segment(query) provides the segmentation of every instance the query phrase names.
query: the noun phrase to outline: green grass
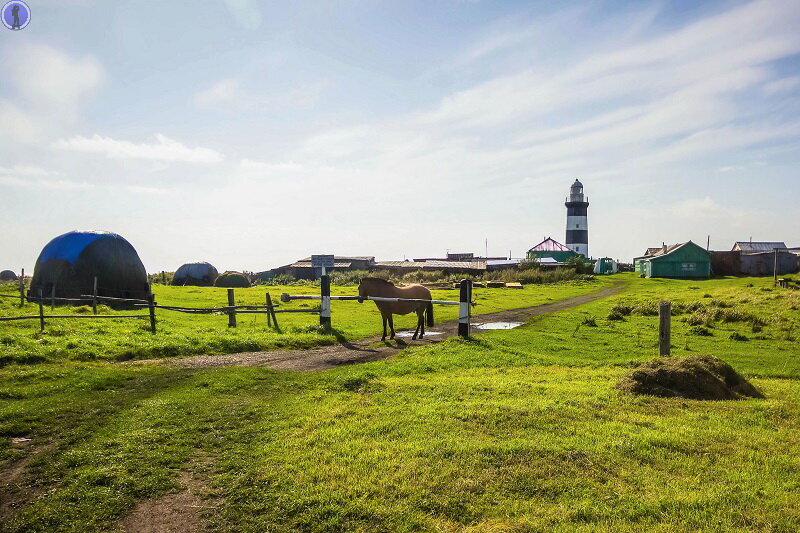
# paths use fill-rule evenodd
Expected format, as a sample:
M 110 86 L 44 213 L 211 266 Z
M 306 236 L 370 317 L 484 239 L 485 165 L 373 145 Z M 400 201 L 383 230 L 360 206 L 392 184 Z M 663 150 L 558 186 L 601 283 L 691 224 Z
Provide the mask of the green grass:
M 794 336 L 800 320 L 800 292 L 771 289 L 771 280 L 750 278 L 703 281 L 642 280 L 621 276 L 631 282 L 625 294 L 536 319 L 520 329 L 487 333 L 470 342 L 455 339 L 407 351 L 392 359 L 312 374 L 281 372 L 258 368 L 183 370 L 160 366 L 125 367 L 95 362 L 5 366 L 0 373 L 0 458 L 15 459 L 27 453 L 9 443 L 12 436 L 28 436 L 40 450 L 24 479 L 34 485 L 35 497 L 4 524 L 7 531 L 88 531 L 109 529 L 139 501 L 177 489 L 178 471 L 188 470 L 207 484 L 212 496 L 202 514 L 212 530 L 232 531 L 798 531 L 800 522 L 800 348 Z M 628 396 L 613 387 L 630 366 L 656 354 L 656 318 L 646 313 L 661 298 L 670 298 L 680 313 L 673 318 L 674 354 L 713 354 L 729 362 L 766 394 L 766 399 L 710 402 Z M 689 320 L 701 307 L 733 310 L 704 324 L 711 337 L 692 334 Z M 614 308 L 632 311 L 616 321 L 606 318 Z M 733 331 L 749 337 L 748 341 L 731 340 Z M 587 317 L 595 318 L 596 328 L 583 325 Z
M 320 333 L 317 314 L 293 313 L 277 314 L 282 333 L 267 327 L 265 314 L 238 314 L 237 329 L 228 329 L 226 315 L 192 315 L 163 310 L 157 310 L 157 334 L 150 333 L 147 311 L 117 311 L 101 305 L 100 314 L 140 314 L 143 319 L 53 319 L 48 321 L 45 333 L 40 333 L 38 320 L 0 322 L 0 364 L 68 360 L 78 361 L 121 360 L 196 354 L 218 354 L 278 348 L 305 348 L 335 343 L 336 337 Z M 474 298 L 477 304 L 472 312 L 482 313 L 528 306 L 566 298 L 607 287 L 613 281 L 606 276 L 592 281 L 574 281 L 543 285 L 529 285 L 522 289 L 475 289 Z M 347 339 L 361 338 L 380 333 L 380 316 L 373 303 L 358 304 L 352 301 L 333 302 L 332 320 L 336 334 Z M 159 305 L 194 307 L 219 307 L 227 304 L 226 289 L 211 287 L 178 287 L 155 285 L 154 292 Z M 238 305 L 264 305 L 267 290 L 276 304 L 282 292 L 293 294 L 319 294 L 318 287 L 264 286 L 235 290 Z M 38 315 L 38 304 L 28 304 L 19 309 L 17 300 L 0 297 L 0 316 Z M 89 307 L 57 306 L 53 312 L 47 305 L 44 314 L 92 314 Z M 457 318 L 457 306 L 435 306 L 436 322 Z M 414 328 L 417 315 L 397 317 L 395 324 L 398 329 Z M 458 300 L 458 290 L 438 290 L 432 292 L 435 299 Z M 286 309 L 315 308 L 316 301 L 298 300 L 281 306 Z M 332 295 L 357 294 L 354 287 L 332 287 Z M 13 285 L 0 285 L 0 294 L 13 294 Z

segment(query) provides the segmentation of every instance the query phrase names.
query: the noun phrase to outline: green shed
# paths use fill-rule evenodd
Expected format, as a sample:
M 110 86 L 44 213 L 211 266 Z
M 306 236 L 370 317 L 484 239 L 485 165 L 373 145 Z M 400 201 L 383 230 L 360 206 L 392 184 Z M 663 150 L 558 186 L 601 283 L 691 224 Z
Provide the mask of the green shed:
M 640 276 L 650 278 L 654 277 L 673 278 L 709 278 L 711 274 L 711 259 L 710 252 L 689 240 L 685 243 L 665 246 L 652 256 L 640 258 Z

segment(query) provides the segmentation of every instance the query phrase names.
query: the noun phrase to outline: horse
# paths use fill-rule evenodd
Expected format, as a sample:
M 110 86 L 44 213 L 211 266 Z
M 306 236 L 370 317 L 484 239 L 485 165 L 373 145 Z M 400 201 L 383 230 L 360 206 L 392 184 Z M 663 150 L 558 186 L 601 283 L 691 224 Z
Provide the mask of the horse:
M 392 283 L 382 278 L 368 277 L 362 279 L 359 285 L 359 295 L 358 302 L 363 303 L 364 299 L 371 296 L 377 297 L 418 299 L 427 301 L 402 301 L 394 302 L 374 301 L 381 314 L 383 323 L 383 334 L 381 340 L 385 342 L 387 331 L 387 321 L 391 331 L 390 339 L 395 339 L 395 333 L 392 314 L 405 315 L 411 312 L 416 312 L 418 317 L 417 326 L 412 339 L 423 338 L 425 331 L 425 319 L 427 315 L 427 326 L 434 327 L 434 317 L 430 291 L 422 285 L 414 284 L 401 287 L 397 287 Z

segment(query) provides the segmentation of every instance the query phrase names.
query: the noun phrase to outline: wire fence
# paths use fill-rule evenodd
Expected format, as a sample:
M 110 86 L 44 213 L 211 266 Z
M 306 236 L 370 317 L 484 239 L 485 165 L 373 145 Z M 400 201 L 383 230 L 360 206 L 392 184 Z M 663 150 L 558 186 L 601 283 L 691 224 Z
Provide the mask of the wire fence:
M 267 316 L 267 325 L 280 332 L 280 328 L 276 315 L 280 313 L 319 313 L 318 308 L 300 309 L 275 309 L 281 304 L 273 303 L 270 293 L 265 293 L 265 305 L 235 305 L 235 289 L 227 289 L 228 305 L 211 307 L 195 307 L 171 305 L 158 305 L 151 291 L 147 299 L 125 298 L 99 295 L 98 292 L 106 290 L 95 283 L 91 294 L 82 294 L 78 297 L 58 297 L 54 288 L 49 296 L 40 288 L 37 295 L 31 295 L 32 289 L 26 291 L 24 282 L 15 281 L 7 284 L 17 286 L 18 294 L 0 294 L 0 298 L 20 300 L 19 307 L 23 307 L 26 302 L 38 305 L 39 314 L 0 317 L 0 322 L 27 320 L 39 320 L 40 330 L 45 331 L 47 320 L 54 319 L 150 319 L 150 331 L 157 333 L 157 319 L 156 310 L 160 310 L 188 314 L 220 314 L 229 316 L 228 327 L 237 327 L 236 315 L 241 314 L 263 314 Z M 80 303 L 92 306 L 93 314 L 45 314 L 44 307 L 48 302 L 53 310 L 56 304 L 75 304 Z M 98 314 L 97 306 L 98 302 L 127 308 L 148 310 L 147 314 Z

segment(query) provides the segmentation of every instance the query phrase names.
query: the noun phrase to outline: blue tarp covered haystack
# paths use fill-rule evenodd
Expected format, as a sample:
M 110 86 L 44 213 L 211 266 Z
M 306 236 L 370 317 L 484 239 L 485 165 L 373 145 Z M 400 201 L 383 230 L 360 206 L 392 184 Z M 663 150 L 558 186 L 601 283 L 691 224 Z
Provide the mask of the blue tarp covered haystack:
M 54 287 L 56 298 L 78 298 L 82 295 L 92 294 L 94 278 L 98 277 L 98 295 L 111 297 L 143 299 L 149 295 L 148 279 L 145 268 L 133 246 L 121 236 L 110 232 L 74 231 L 59 236 L 50 241 L 43 249 L 36 263 L 29 293 L 30 298 L 37 298 L 40 290 L 45 297 L 49 297 Z

